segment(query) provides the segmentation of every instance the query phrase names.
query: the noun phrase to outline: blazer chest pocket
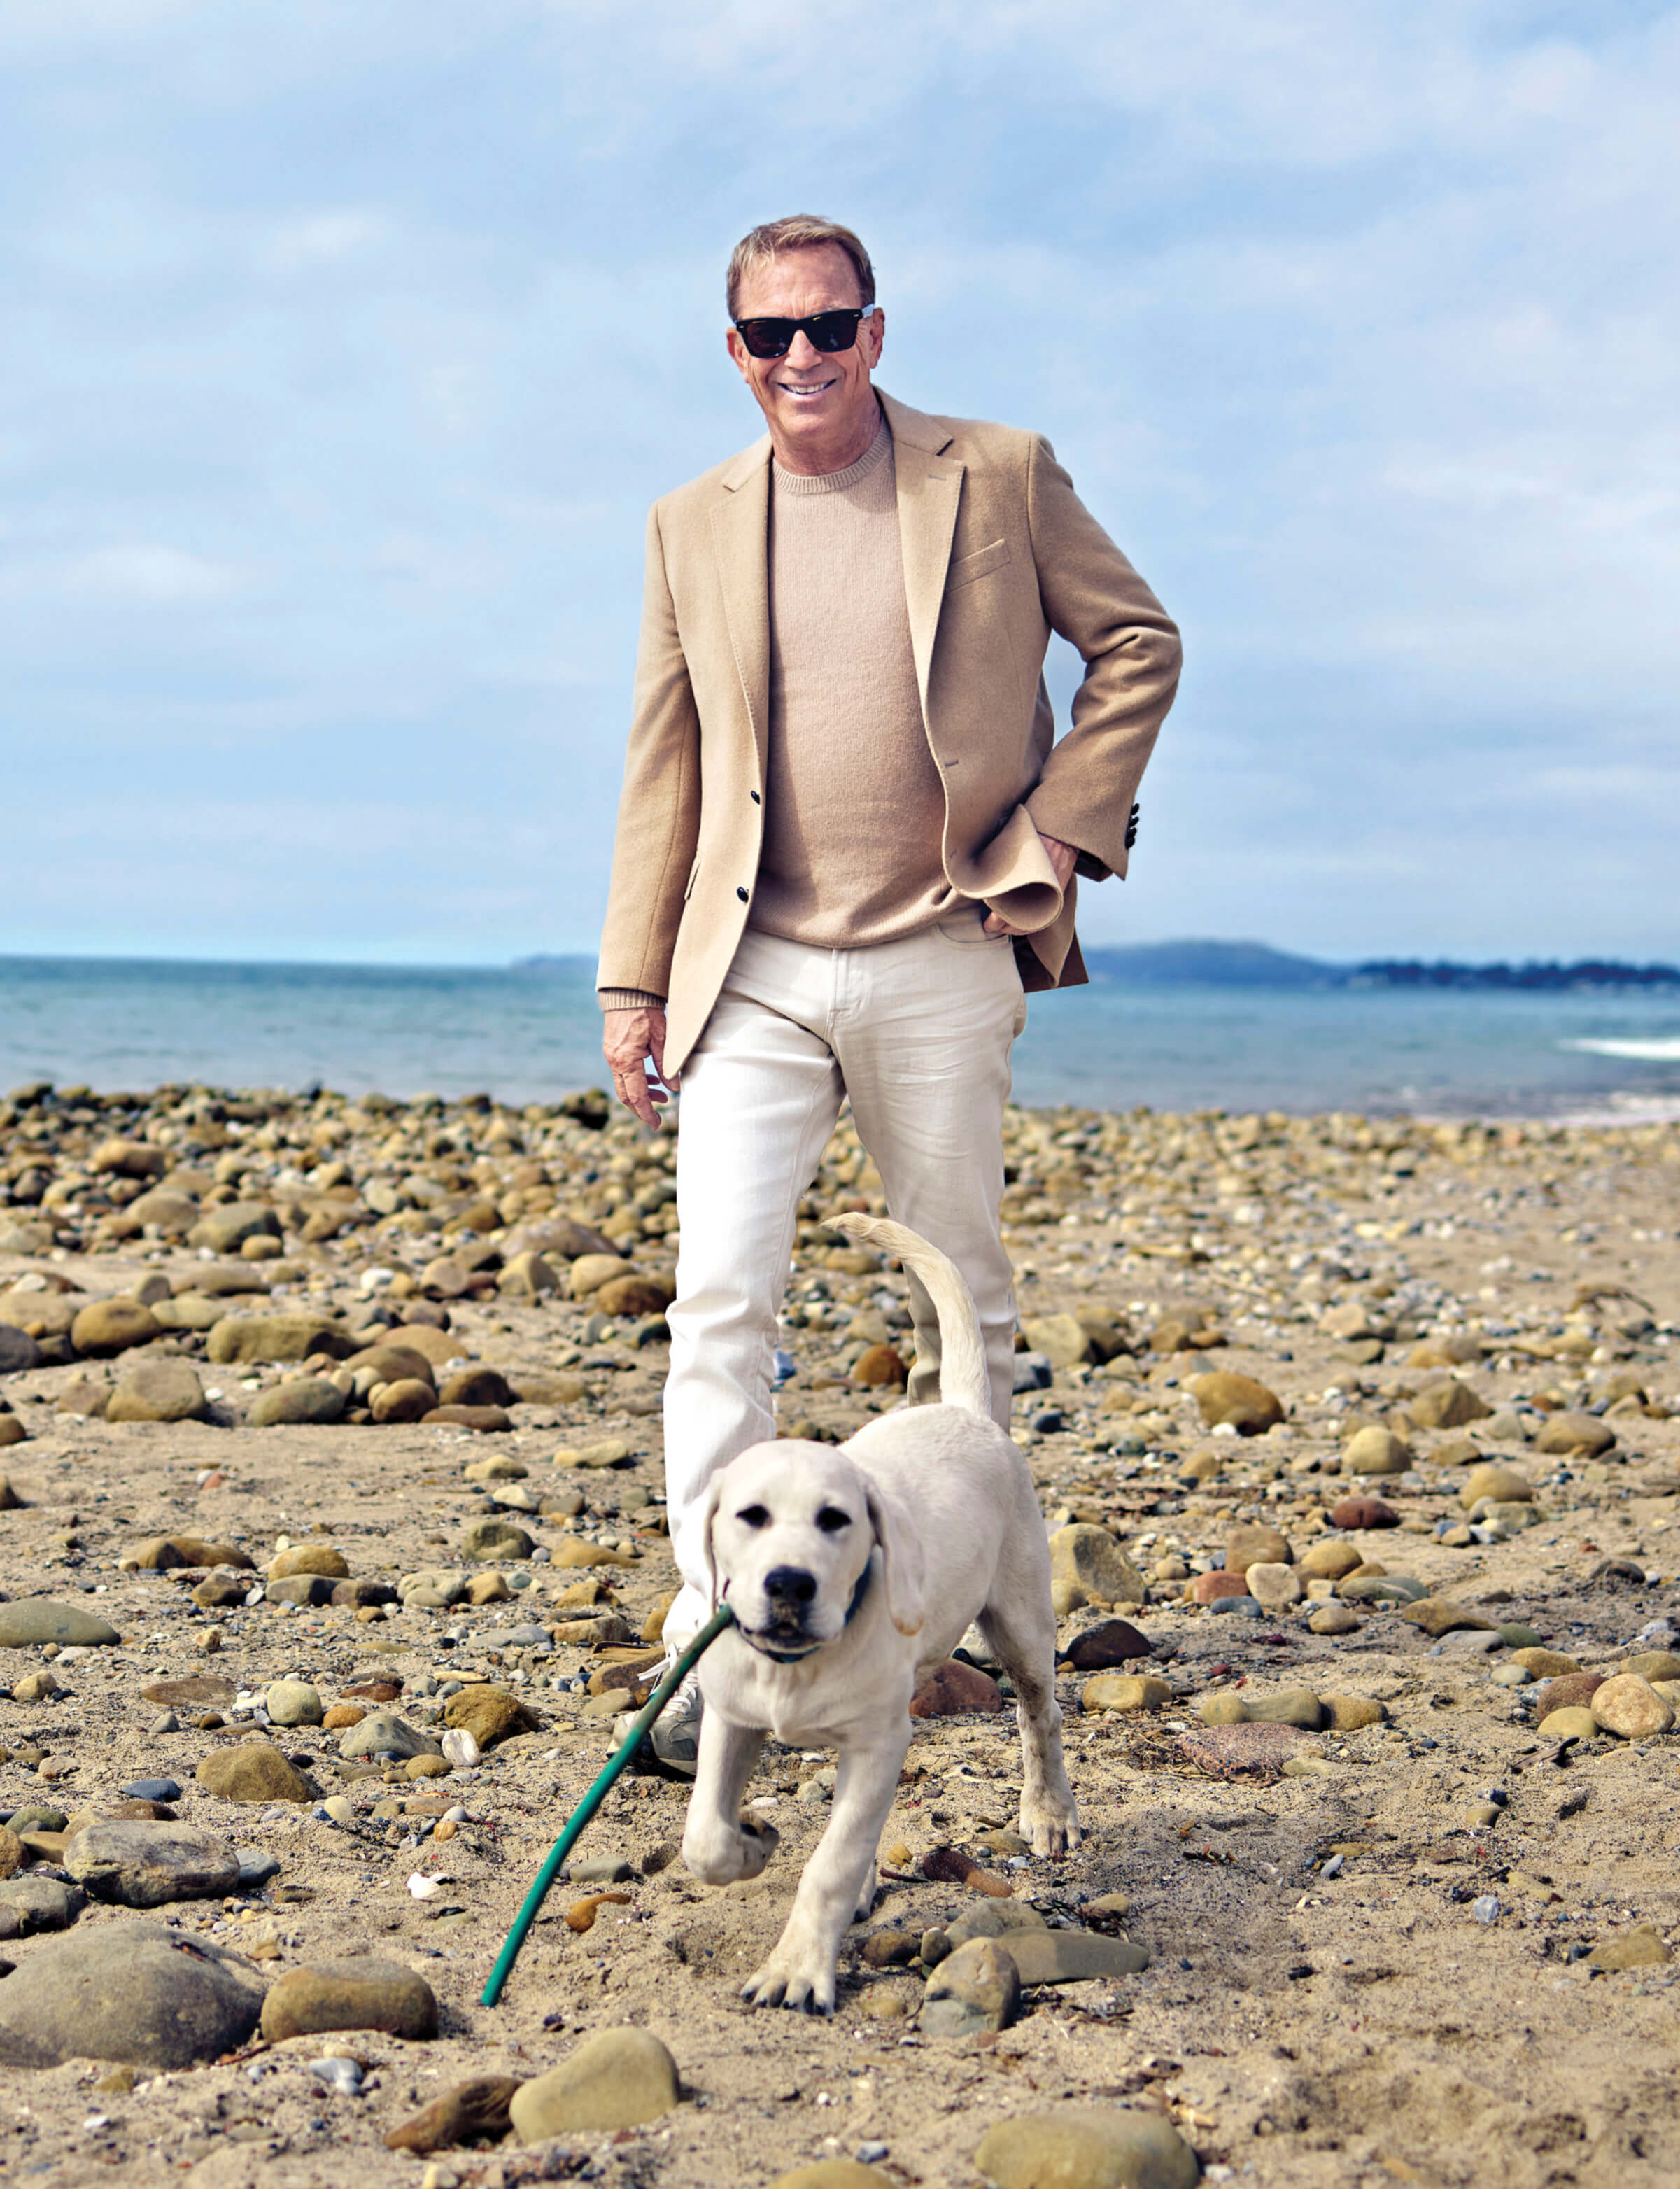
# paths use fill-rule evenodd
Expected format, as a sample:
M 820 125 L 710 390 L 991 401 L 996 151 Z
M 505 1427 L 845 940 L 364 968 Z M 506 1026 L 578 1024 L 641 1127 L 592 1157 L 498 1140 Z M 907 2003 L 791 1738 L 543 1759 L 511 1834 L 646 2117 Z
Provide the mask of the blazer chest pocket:
M 972 583 L 1009 564 L 1012 559 L 1009 541 L 1000 538 L 975 552 L 952 563 L 948 568 L 946 587 L 947 592 Z

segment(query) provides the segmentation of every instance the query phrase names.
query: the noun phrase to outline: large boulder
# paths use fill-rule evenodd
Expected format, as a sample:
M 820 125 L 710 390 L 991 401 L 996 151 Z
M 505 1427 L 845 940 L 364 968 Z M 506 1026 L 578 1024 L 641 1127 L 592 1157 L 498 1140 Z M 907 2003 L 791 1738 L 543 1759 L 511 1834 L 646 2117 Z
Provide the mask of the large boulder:
M 129 1921 L 79 1931 L 33 1954 L 0 1987 L 0 2062 L 16 2067 L 46 2067 L 86 2057 L 159 2070 L 177 2072 L 243 2046 L 257 2026 L 265 1988 L 252 1966 L 222 1946 L 160 1924 Z

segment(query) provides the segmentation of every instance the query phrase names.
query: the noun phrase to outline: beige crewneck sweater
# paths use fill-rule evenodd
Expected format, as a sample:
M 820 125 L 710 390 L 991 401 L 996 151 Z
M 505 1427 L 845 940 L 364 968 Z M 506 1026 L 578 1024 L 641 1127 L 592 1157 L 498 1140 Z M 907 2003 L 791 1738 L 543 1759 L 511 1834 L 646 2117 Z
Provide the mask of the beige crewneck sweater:
M 927 744 L 912 652 L 897 521 L 892 438 L 883 415 L 874 442 L 857 461 L 841 472 L 812 477 L 791 473 L 772 462 L 770 532 L 770 714 L 762 846 L 749 927 L 823 947 L 851 947 L 902 939 L 964 903 L 945 878 L 941 854 L 945 812 L 942 784 Z M 665 999 L 636 990 L 600 990 L 602 1009 L 662 1004 Z
M 852 947 L 897 940 L 942 917 L 959 901 L 942 868 L 944 792 L 926 740 L 912 652 L 897 522 L 892 438 L 883 416 L 874 442 L 857 462 L 838 473 L 799 476 L 773 463 L 770 524 L 770 716 L 762 852 L 749 925 L 755 930 L 825 947 Z

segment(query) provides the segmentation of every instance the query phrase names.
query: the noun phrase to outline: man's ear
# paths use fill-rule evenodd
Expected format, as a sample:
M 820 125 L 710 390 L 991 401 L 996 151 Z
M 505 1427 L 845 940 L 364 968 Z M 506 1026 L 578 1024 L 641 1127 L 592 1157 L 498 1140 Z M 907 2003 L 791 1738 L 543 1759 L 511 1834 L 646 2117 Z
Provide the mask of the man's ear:
M 704 1570 L 710 1609 L 715 1613 L 718 1607 L 720 1592 L 713 1540 L 713 1530 L 721 1500 L 724 1470 L 721 1468 L 714 1473 L 705 1490 L 699 1518 L 699 1552 Z
M 917 1634 L 923 1626 L 925 1570 L 922 1548 L 906 1508 L 895 1496 L 871 1480 L 866 1490 L 867 1507 L 881 1553 L 889 1612 L 897 1630 L 908 1638 Z

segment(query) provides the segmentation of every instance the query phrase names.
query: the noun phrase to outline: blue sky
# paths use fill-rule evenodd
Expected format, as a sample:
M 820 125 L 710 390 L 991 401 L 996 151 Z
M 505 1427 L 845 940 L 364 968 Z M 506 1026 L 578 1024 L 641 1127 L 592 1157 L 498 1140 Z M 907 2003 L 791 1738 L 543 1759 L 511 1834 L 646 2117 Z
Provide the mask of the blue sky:
M 1676 587 L 1680 487 L 1676 112 L 1680 7 L 1208 0 L 1192 8 L 1051 0 L 830 5 L 816 27 L 768 0 L 624 7 L 514 0 L 8 0 L 0 13 L 0 949 L 476 962 L 591 946 L 604 890 L 650 499 L 754 438 L 757 419 L 722 350 L 721 264 L 745 226 L 791 209 L 849 219 L 874 251 L 889 328 L 880 382 L 914 404 L 1038 427 L 1185 630 L 1186 680 L 1147 778 L 1134 876 L 1086 897 L 1089 940 L 1244 935 L 1320 953 L 1680 954 Z

